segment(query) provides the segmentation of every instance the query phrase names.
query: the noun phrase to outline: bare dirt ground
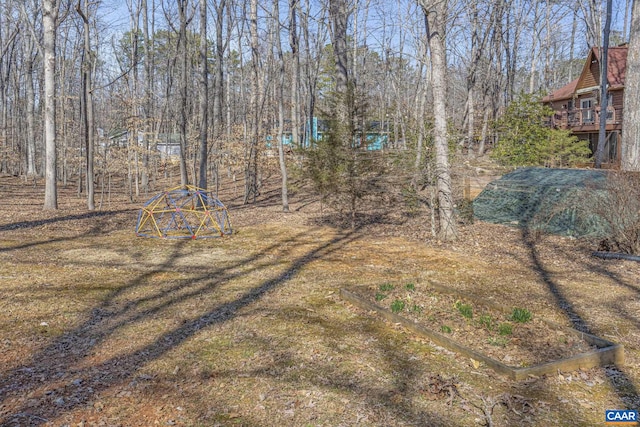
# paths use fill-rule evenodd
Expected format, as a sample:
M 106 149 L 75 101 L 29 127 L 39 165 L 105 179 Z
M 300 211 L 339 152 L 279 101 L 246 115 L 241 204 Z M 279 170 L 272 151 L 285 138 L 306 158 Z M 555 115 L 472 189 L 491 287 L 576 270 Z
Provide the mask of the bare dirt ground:
M 333 227 L 326 209 L 322 213 L 316 200 L 300 191 L 292 196 L 292 213 L 282 214 L 277 191 L 264 192 L 255 205 L 241 206 L 237 188 L 220 196 L 229 207 L 236 234 L 217 240 L 160 240 L 135 237 L 134 230 L 138 210 L 146 197 L 132 203 L 116 193 L 98 211 L 88 213 L 72 188 L 61 189 L 59 211 L 42 212 L 43 186 L 4 175 L 0 181 L 0 426 L 378 426 L 603 426 L 605 410 L 640 407 L 640 264 L 629 261 L 607 261 L 590 256 L 594 244 L 552 236 L 530 236 L 517 229 L 483 223 L 462 226 L 459 242 L 445 245 L 430 238 L 427 213 L 411 218 L 399 212 L 373 217 L 356 230 Z M 553 321 L 582 329 L 625 345 L 626 365 L 510 381 L 485 368 L 355 308 L 339 298 L 341 286 L 390 283 L 424 284 L 433 279 L 465 294 L 523 308 Z

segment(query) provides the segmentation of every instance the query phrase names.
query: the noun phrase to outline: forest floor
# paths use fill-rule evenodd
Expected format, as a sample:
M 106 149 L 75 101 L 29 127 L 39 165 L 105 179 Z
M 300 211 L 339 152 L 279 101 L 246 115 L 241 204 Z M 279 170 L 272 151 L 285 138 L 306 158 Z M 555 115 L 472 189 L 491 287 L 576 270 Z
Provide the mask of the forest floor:
M 264 191 L 254 204 L 242 205 L 238 187 L 222 194 L 221 200 L 229 206 L 235 234 L 218 239 L 164 240 L 135 237 L 134 228 L 144 196 L 134 203 L 115 193 L 98 211 L 88 213 L 74 188 L 60 189 L 58 212 L 42 212 L 44 183 L 0 176 L 0 426 L 364 426 L 603 426 L 605 409 L 640 408 L 640 263 L 593 258 L 594 243 L 547 235 L 530 236 L 516 228 L 477 222 L 460 226 L 460 239 L 449 245 L 430 238 L 429 214 L 406 215 L 400 210 L 371 216 L 356 229 L 340 228 L 314 198 L 299 189 L 291 196 L 291 213 L 282 213 L 278 190 Z M 514 381 L 355 307 L 340 298 L 340 288 L 358 285 L 426 284 L 434 280 L 466 295 L 528 309 L 532 314 L 567 326 L 578 325 L 594 334 L 624 345 L 626 365 L 565 372 Z

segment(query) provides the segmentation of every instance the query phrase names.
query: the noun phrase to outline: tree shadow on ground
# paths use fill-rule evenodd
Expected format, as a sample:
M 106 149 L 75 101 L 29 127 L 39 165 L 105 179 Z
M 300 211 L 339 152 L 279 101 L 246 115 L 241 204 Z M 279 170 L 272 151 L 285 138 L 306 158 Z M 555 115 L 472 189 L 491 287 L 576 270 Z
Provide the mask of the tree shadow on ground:
M 22 229 L 31 229 L 62 222 L 68 222 L 91 219 L 96 219 L 108 217 L 113 217 L 114 215 L 126 213 L 132 213 L 136 210 L 119 210 L 115 211 L 94 211 L 80 214 L 61 216 L 56 216 L 52 218 L 48 218 L 33 220 L 15 222 L 13 223 L 0 225 L 0 232 Z
M 264 249 L 251 253 L 227 265 L 216 266 L 188 279 L 182 279 L 166 284 L 151 293 L 141 291 L 145 284 L 155 274 L 180 268 L 179 261 L 185 254 L 190 241 L 175 241 L 171 251 L 164 260 L 149 271 L 143 271 L 125 285 L 111 291 L 102 302 L 86 313 L 86 319 L 82 324 L 54 339 L 44 348 L 32 357 L 0 375 L 0 407 L 7 408 L 20 397 L 29 396 L 30 400 L 0 414 L 0 425 L 41 425 L 83 407 L 102 392 L 127 380 L 133 379 L 140 370 L 152 361 L 159 359 L 205 329 L 235 319 L 240 310 L 259 300 L 267 293 L 286 284 L 307 264 L 328 256 L 359 237 L 358 229 L 339 234 L 329 241 L 317 243 L 303 254 L 293 257 L 282 271 L 264 279 L 232 300 L 209 307 L 203 314 L 184 319 L 182 323 L 160 334 L 149 342 L 133 350 L 92 363 L 92 355 L 99 346 L 117 337 L 122 329 L 152 317 L 169 308 L 190 300 L 211 294 L 230 280 L 241 278 L 252 281 L 250 274 L 261 267 L 246 268 L 246 265 L 256 263 L 270 264 L 269 252 L 281 246 L 296 245 L 308 232 L 301 233 L 285 240 L 277 241 Z M 60 399 L 71 386 L 76 388 L 73 398 Z
M 585 333 L 594 334 L 588 323 L 575 309 L 571 301 L 566 297 L 558 283 L 554 280 L 553 275 L 545 266 L 542 260 L 536 243 L 536 239 L 527 227 L 522 227 L 522 240 L 528 249 L 531 261 L 535 271 L 546 286 L 548 292 L 554 299 L 557 307 L 562 311 L 571 324 L 574 329 Z M 638 399 L 638 391 L 636 386 L 626 373 L 622 370 L 612 366 L 604 368 L 604 372 L 612 387 L 618 397 L 625 405 L 629 405 L 628 401 Z
M 27 239 L 23 239 L 21 244 L 4 247 L 0 247 L 0 253 L 7 252 L 16 252 L 21 250 L 54 243 L 69 242 L 87 237 L 103 235 L 114 229 L 113 225 L 107 220 L 119 215 L 133 213 L 133 210 L 120 210 L 118 211 L 112 211 L 90 212 L 85 214 L 71 215 L 60 217 L 37 220 L 17 222 L 0 226 L 0 232 L 13 230 L 24 229 L 34 230 L 33 238 Z M 96 220 L 86 226 L 80 234 L 73 236 L 51 238 L 47 238 L 37 241 L 38 233 L 35 228 L 62 222 L 75 223 L 73 222 L 87 219 Z

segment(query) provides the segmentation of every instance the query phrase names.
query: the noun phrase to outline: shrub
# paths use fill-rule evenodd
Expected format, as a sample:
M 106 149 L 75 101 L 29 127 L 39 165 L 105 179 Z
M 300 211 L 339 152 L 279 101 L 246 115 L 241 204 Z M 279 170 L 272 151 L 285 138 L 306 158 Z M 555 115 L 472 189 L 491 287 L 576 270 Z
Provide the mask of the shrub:
M 553 113 L 549 107 L 542 104 L 540 95 L 520 94 L 507 108 L 504 115 L 493 124 L 499 139 L 491 155 L 502 164 L 513 166 L 550 166 L 567 166 L 586 161 L 591 153 L 588 142 L 579 140 L 567 131 L 553 129 L 545 124 Z
M 591 155 L 591 150 L 586 140 L 580 140 L 575 136 L 571 135 L 570 130 L 553 129 L 549 129 L 548 138 L 540 143 L 541 158 L 545 166 L 556 167 L 568 167 L 587 161 Z
M 600 250 L 640 255 L 640 174 L 636 172 L 609 172 L 605 185 L 603 190 L 594 190 L 590 192 L 590 196 L 585 202 L 583 208 L 588 210 L 602 221 L 605 227 L 603 239 L 600 243 Z

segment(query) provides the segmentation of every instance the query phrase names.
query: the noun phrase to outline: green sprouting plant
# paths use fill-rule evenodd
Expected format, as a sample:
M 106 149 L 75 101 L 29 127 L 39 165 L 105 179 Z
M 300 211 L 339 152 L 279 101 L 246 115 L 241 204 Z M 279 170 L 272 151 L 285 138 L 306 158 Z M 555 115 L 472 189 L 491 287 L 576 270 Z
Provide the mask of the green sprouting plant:
M 531 320 L 532 316 L 531 312 L 529 310 L 521 308 L 514 308 L 511 315 L 510 319 L 516 322 L 521 323 L 525 323 Z
M 467 319 L 471 319 L 473 316 L 473 311 L 472 306 L 468 304 L 464 304 L 459 301 L 457 301 L 456 300 L 455 307 L 461 314 L 461 315 Z
M 375 298 L 376 301 L 380 301 L 387 297 L 387 295 L 380 293 L 376 293 Z
M 482 326 L 489 330 L 492 330 L 494 326 L 494 322 L 492 316 L 490 315 L 481 315 L 478 320 L 478 323 Z
M 415 284 L 411 283 L 409 283 L 405 285 L 405 288 L 409 291 L 415 291 Z
M 397 313 L 401 312 L 404 308 L 405 307 L 405 303 L 401 300 L 396 300 L 392 303 L 391 304 L 391 309 L 393 313 Z
M 415 312 L 416 313 L 421 313 L 423 308 L 416 304 L 413 304 L 411 311 Z
M 495 346 L 504 347 L 506 346 L 508 342 L 508 338 L 504 337 L 489 337 L 488 339 L 488 343 Z
M 446 325 L 442 325 L 441 327 L 441 331 L 444 333 L 451 333 L 452 331 L 451 327 L 450 327 Z
M 384 283 L 379 286 L 379 290 L 383 292 L 386 292 L 391 291 L 394 289 L 394 285 L 389 283 Z
M 498 331 L 499 335 L 503 336 L 510 335 L 512 334 L 513 328 L 512 330 L 512 325 L 508 323 L 501 323 L 498 327 Z

